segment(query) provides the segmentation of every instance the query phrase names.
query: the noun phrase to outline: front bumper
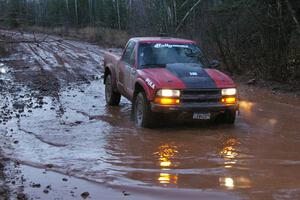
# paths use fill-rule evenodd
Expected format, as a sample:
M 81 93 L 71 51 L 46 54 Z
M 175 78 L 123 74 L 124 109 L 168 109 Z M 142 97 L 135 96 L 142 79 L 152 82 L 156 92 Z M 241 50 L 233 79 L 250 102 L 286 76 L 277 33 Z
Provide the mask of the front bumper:
M 231 104 L 227 105 L 223 103 L 215 103 L 217 102 L 211 103 L 184 103 L 177 105 L 165 105 L 157 104 L 153 102 L 151 102 L 151 109 L 153 112 L 168 113 L 175 113 L 186 112 L 184 113 L 191 112 L 189 113 L 196 112 L 203 112 L 220 113 L 224 112 L 227 110 L 237 111 L 239 109 L 239 105 L 238 103 L 234 104 Z

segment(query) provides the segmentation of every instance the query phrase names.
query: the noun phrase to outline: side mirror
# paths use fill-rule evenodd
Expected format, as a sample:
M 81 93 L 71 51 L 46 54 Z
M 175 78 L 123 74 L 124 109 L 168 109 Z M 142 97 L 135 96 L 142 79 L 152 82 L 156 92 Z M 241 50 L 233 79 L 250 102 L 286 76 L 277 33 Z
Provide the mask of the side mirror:
M 213 68 L 218 68 L 220 66 L 220 62 L 217 60 L 213 60 L 210 62 L 210 66 Z

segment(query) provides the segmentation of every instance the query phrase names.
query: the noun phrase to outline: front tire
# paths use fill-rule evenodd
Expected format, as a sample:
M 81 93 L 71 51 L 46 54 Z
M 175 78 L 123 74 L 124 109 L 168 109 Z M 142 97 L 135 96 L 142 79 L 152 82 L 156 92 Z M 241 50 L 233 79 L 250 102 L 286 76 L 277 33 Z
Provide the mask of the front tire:
M 236 111 L 234 110 L 227 110 L 226 112 L 225 110 L 223 121 L 225 124 L 234 124 L 236 119 Z
M 120 93 L 114 91 L 112 83 L 112 79 L 110 74 L 106 77 L 105 84 L 105 95 L 106 103 L 111 106 L 118 106 L 120 102 L 121 97 Z
M 155 118 L 154 114 L 151 110 L 149 101 L 148 101 L 144 92 L 139 92 L 135 100 L 133 108 L 134 110 L 134 119 L 136 126 L 140 127 L 149 128 L 153 128 L 155 124 Z

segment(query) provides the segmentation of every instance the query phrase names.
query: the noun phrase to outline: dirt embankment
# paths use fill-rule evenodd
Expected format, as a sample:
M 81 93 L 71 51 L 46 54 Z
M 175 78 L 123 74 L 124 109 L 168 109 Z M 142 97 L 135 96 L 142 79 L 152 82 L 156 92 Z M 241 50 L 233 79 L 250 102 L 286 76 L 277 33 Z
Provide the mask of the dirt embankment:
M 15 31 L 25 32 L 38 33 L 42 33 L 52 35 L 56 35 L 63 38 L 68 39 L 84 41 L 100 44 L 103 47 L 114 47 L 123 48 L 126 44 L 129 38 L 129 34 L 127 32 L 114 29 L 99 27 L 87 27 L 78 29 L 74 28 L 60 27 L 51 28 L 35 26 L 30 26 L 32 27 L 25 27 L 19 28 Z
M 9 31 L 1 31 L 1 40 L 11 42 L 3 43 L 0 58 L 0 136 L 1 141 L 0 160 L 0 200 L 13 199 L 23 200 L 30 196 L 23 194 L 24 188 L 37 188 L 35 182 L 32 182 L 31 175 L 28 176 L 27 186 L 26 181 L 19 169 L 20 167 L 19 160 L 11 159 L 7 152 L 10 150 L 14 151 L 15 146 L 22 142 L 22 139 L 13 138 L 21 132 L 31 136 L 43 144 L 60 147 L 66 145 L 60 145 L 59 142 L 52 142 L 40 136 L 30 129 L 26 130 L 22 128 L 21 119 L 39 109 L 46 110 L 46 106 L 51 111 L 57 114 L 58 118 L 62 117 L 66 109 L 60 101 L 61 90 L 76 88 L 82 84 L 90 84 L 91 81 L 100 79 L 102 70 L 101 66 L 103 50 L 97 46 L 82 42 L 70 41 L 54 36 L 47 36 L 43 34 L 31 34 Z M 46 188 L 38 195 L 47 195 L 48 191 L 54 193 L 55 189 Z M 85 191 L 79 192 L 74 191 L 70 196 L 79 195 L 77 196 L 86 195 Z M 50 98 L 59 108 L 47 102 L 46 98 Z M 64 191 L 64 195 L 70 195 L 70 191 Z M 42 175 L 44 175 L 43 170 L 36 170 Z M 62 175 L 51 175 L 62 179 Z M 62 195 L 60 192 L 56 191 L 58 195 Z M 36 183 L 41 180 L 35 179 Z M 80 93 L 85 92 L 80 89 Z M 5 153 L 1 151 L 5 148 Z
M 6 176 L 5 178 L 4 168 L 6 163 L 6 159 L 3 157 L 2 153 L 3 153 L 1 149 L 0 150 L 0 197 L 4 199 L 7 199 L 8 197 L 9 190 L 6 184 L 5 185 Z M 3 42 L 0 42 L 0 58 L 6 56 L 8 53 L 5 47 Z M 5 37 L 1 37 L 0 35 L 0 41 L 6 39 Z M 0 87 L 0 92 L 2 91 Z M 0 81 L 1 83 L 1 79 Z M 0 109 L 2 109 L 1 107 Z
M 5 164 L 6 162 L 5 157 L 4 159 L 2 155 L 0 151 L 0 197 L 4 199 L 7 199 L 8 197 L 9 192 L 9 188 L 7 186 L 5 182 L 6 181 L 6 177 L 4 171 Z
M 282 83 L 274 81 L 259 79 L 261 78 L 256 78 L 255 76 L 247 75 L 242 75 L 240 76 L 234 76 L 235 81 L 241 84 L 242 85 L 247 85 L 256 88 L 260 89 L 259 88 L 268 90 L 270 93 L 280 95 L 286 95 L 293 98 L 299 98 L 300 96 L 300 82 L 298 83 Z

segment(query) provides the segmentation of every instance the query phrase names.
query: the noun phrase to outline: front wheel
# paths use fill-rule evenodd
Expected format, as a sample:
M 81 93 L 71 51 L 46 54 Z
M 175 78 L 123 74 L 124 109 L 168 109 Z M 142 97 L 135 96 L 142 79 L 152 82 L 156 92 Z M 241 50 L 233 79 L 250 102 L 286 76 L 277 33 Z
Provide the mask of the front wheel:
M 223 122 L 227 124 L 233 124 L 235 123 L 236 115 L 236 111 L 234 110 L 227 110 L 226 112 L 225 110 Z
M 155 122 L 154 113 L 151 111 L 150 104 L 146 97 L 145 93 L 141 92 L 139 92 L 135 100 L 133 108 L 134 110 L 134 118 L 135 124 L 139 127 L 149 128 L 153 128 L 155 124 Z
M 105 84 L 105 95 L 106 103 L 111 106 L 115 106 L 119 105 L 121 97 L 120 93 L 114 91 L 113 88 L 111 75 L 110 74 L 106 77 Z

